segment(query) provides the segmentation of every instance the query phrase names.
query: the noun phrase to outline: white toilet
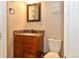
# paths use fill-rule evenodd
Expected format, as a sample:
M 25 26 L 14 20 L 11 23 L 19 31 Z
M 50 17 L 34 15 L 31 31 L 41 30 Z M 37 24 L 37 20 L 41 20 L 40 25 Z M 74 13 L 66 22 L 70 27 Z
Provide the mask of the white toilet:
M 61 40 L 59 39 L 48 39 L 49 47 L 49 52 L 43 57 L 46 58 L 60 58 L 59 54 L 58 54 L 60 50 L 61 46 Z

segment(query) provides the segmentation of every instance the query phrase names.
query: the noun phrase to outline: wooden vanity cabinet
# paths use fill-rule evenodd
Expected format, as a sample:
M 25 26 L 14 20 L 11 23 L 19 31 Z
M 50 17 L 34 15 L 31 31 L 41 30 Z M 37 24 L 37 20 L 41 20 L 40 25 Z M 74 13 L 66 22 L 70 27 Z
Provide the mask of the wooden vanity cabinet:
M 29 35 L 20 35 L 14 34 L 14 57 L 17 58 L 40 58 L 41 53 L 42 55 L 43 49 L 43 35 L 35 36 L 30 35 L 32 36 Z

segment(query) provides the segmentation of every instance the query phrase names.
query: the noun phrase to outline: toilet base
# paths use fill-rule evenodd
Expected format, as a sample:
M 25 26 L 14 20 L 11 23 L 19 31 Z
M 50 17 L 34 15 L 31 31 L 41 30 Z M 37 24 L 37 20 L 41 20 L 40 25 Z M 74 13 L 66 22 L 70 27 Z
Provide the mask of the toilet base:
M 44 57 L 45 58 L 60 58 L 59 54 L 57 53 L 52 52 L 48 52 Z

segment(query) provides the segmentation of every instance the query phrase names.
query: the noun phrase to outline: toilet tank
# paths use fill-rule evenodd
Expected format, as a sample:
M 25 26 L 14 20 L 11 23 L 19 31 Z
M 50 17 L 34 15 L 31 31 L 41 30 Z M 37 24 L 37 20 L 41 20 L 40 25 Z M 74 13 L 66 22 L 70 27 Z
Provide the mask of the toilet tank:
M 49 51 L 52 52 L 59 53 L 61 46 L 61 40 L 59 39 L 48 39 L 49 47 Z

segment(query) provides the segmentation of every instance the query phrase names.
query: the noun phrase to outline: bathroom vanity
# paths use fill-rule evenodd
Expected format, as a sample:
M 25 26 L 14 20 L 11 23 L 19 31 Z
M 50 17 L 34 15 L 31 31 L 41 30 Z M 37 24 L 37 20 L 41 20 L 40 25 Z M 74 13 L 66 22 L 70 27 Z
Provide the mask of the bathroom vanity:
M 14 58 L 40 58 L 41 53 L 42 55 L 43 49 L 43 43 L 44 35 L 44 31 L 40 30 L 42 31 L 38 30 L 17 30 L 19 31 L 14 31 L 13 36 L 14 34 Z

